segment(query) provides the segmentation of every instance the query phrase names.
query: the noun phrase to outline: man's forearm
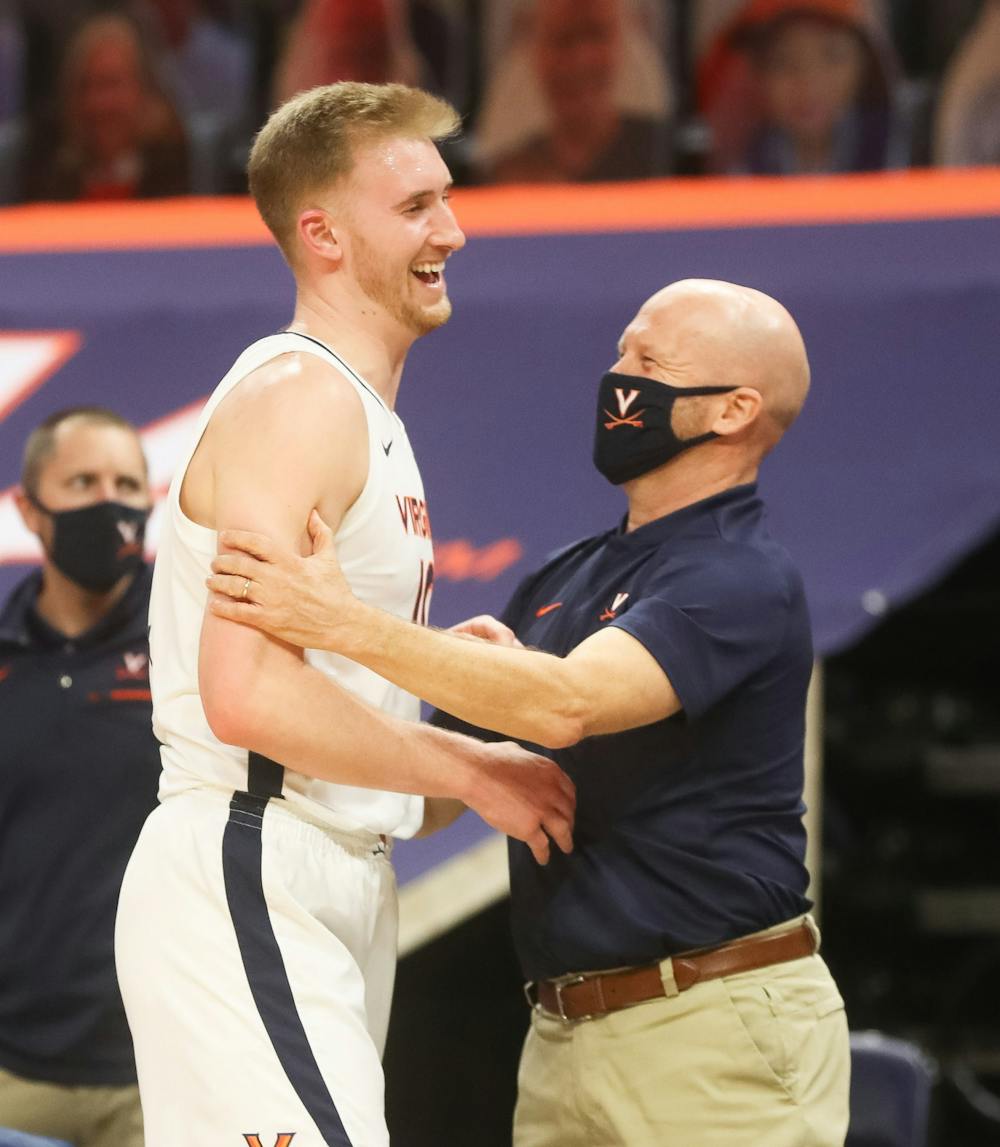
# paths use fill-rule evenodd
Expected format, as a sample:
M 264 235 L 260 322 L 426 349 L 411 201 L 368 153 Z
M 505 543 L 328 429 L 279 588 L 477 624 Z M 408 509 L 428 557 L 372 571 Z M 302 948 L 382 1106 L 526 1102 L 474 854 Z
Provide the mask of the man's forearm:
M 364 704 L 288 651 L 273 645 L 240 661 L 226 652 L 221 659 L 202 661 L 202 691 L 209 722 L 219 739 L 258 752 L 302 774 L 337 783 L 409 793 L 466 799 L 475 778 L 475 765 L 469 753 L 474 743 L 445 731 L 394 717 Z
M 562 658 L 535 650 L 499 646 L 473 638 L 419 626 L 359 602 L 336 632 L 336 649 L 404 689 L 471 724 L 554 749 L 574 744 L 584 735 L 584 700 L 573 672 Z

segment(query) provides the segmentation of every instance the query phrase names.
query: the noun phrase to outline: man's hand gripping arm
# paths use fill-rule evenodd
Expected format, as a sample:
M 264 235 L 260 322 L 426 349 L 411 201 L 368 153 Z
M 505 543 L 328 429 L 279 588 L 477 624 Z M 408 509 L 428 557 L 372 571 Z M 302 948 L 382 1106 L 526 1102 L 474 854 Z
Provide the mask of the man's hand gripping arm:
M 353 596 L 337 564 L 329 530 L 315 511 L 308 519 L 314 554 L 304 558 L 261 535 L 232 531 L 226 536 L 235 551 L 217 558 L 208 585 L 219 594 L 209 605 L 218 615 L 245 622 L 309 646 L 333 650 L 360 663 L 434 705 L 474 725 L 552 748 L 569 746 L 586 736 L 621 731 L 662 719 L 680 710 L 680 701 L 660 665 L 638 640 L 619 628 L 605 627 L 563 657 L 500 643 L 483 618 L 467 636 L 414 625 L 366 605 Z M 233 600 L 248 577 L 252 581 L 248 600 Z
M 541 862 L 548 858 L 548 837 L 569 851 L 575 798 L 572 784 L 555 765 L 512 744 L 493 745 L 391 717 L 360 702 L 305 662 L 301 649 L 206 611 L 201 634 L 199 672 L 202 699 L 210 725 L 220 740 L 256 751 L 306 775 L 346 784 L 462 800 L 499 830 L 526 841 Z M 314 504 L 338 522 L 364 485 L 368 462 L 365 416 L 360 401 L 345 381 L 329 378 L 329 367 L 311 360 L 288 375 L 288 363 L 274 366 L 275 378 L 262 378 L 243 395 L 236 391 L 220 408 L 201 447 L 209 452 L 214 528 L 241 527 L 266 531 L 296 553 L 309 548 L 300 526 Z

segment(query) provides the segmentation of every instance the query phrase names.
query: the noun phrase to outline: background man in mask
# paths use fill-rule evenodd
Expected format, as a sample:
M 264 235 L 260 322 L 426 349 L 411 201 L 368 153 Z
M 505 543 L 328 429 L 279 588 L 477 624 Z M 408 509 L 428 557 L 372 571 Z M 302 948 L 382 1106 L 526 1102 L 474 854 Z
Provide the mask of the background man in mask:
M 847 1130 L 849 1053 L 843 1002 L 822 958 L 808 908 L 802 800 L 805 702 L 813 659 L 803 584 L 787 553 L 770 537 L 756 483 L 759 464 L 795 420 L 809 388 L 809 367 L 801 335 L 785 308 L 756 290 L 699 279 L 673 284 L 651 297 L 627 326 L 597 393 L 594 462 L 628 497 L 627 515 L 618 526 L 563 549 L 521 583 L 502 619 L 474 618 L 465 631 L 486 641 L 412 626 L 359 602 L 345 588 L 325 526 L 312 514 L 313 557 L 299 558 L 254 535 L 225 533 L 223 543 L 247 552 L 217 557 L 214 611 L 293 641 L 346 655 L 455 716 L 444 721 L 547 746 L 578 788 L 574 849 L 541 868 L 516 841 L 509 847 L 514 937 L 535 1009 L 520 1068 L 515 1147 L 661 1147 L 665 1143 L 719 1147 L 839 1147 Z
M 138 435 L 130 423 L 103 408 L 81 407 L 50 415 L 27 439 L 17 503 L 26 525 L 40 540 L 44 554 L 41 569 L 18 584 L 0 614 L 0 1125 L 69 1140 L 78 1147 L 142 1147 L 143 1135 L 131 1040 L 114 973 L 113 943 L 115 911 L 123 871 L 145 817 L 155 805 L 160 763 L 152 728 L 148 675 L 147 616 L 151 574 L 143 562 L 143 537 L 150 506 L 147 469 Z

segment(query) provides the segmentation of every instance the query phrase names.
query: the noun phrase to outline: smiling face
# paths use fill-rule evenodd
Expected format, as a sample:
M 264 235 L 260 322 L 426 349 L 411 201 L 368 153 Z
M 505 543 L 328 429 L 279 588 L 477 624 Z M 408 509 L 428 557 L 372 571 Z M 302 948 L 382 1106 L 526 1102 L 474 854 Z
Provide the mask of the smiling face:
M 339 230 L 344 248 L 343 266 L 367 300 L 413 335 L 425 334 L 446 322 L 452 312 L 443 272 L 446 259 L 465 244 L 465 238 L 454 217 L 449 201 L 451 177 L 433 142 L 425 139 L 392 138 L 357 147 L 353 170 L 338 193 L 341 207 L 330 212 L 340 220 Z
M 724 386 L 733 388 L 728 394 L 691 397 L 674 405 L 672 425 L 678 437 L 687 438 L 718 427 L 716 420 L 720 412 L 728 408 L 739 416 L 744 390 L 754 391 L 762 403 L 763 418 L 755 420 L 759 433 L 753 448 L 769 449 L 795 420 L 808 394 L 810 373 L 805 346 L 794 319 L 779 302 L 757 290 L 721 281 L 693 279 L 670 284 L 647 300 L 624 332 L 613 372 L 631 373 L 679 387 Z
M 682 315 L 678 316 L 676 303 L 672 309 L 670 299 L 664 300 L 658 295 L 644 304 L 622 334 L 618 346 L 618 359 L 610 368 L 611 372 L 637 376 L 681 388 L 717 384 L 703 376 L 704 369 L 691 345 L 686 345 L 688 338 Z M 671 412 L 671 426 L 677 437 L 684 440 L 706 432 L 713 410 L 719 403 L 713 399 L 697 395 L 673 405 Z

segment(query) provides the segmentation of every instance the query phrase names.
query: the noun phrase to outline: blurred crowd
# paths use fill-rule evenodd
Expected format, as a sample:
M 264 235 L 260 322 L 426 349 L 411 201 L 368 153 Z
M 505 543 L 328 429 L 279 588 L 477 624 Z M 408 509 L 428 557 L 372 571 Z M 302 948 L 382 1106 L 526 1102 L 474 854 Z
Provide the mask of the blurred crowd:
M 459 183 L 616 180 L 672 175 L 866 171 L 922 165 L 974 165 L 1000 162 L 1000 0 L 0 0 L 0 203 L 241 193 L 248 143 L 271 109 L 297 91 L 341 79 L 407 82 L 437 91 L 461 109 L 468 129 L 446 156 Z

